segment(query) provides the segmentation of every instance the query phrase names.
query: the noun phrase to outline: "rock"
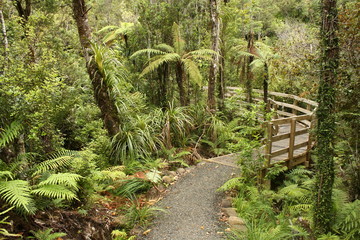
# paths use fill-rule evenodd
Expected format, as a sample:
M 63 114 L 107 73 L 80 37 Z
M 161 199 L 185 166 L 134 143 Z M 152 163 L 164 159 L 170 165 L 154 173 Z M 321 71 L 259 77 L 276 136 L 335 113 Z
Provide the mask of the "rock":
M 168 171 L 168 175 L 174 177 L 177 175 L 175 171 Z
M 245 232 L 247 229 L 245 225 L 234 225 L 230 228 L 233 230 Z
M 222 208 L 221 210 L 226 216 L 231 217 L 229 216 L 233 216 L 237 217 L 237 213 L 235 208 Z
M 177 171 L 178 174 L 180 175 L 185 173 L 186 172 L 184 168 L 178 168 Z
M 244 220 L 238 217 L 232 216 L 230 216 L 228 220 L 228 222 L 231 226 L 238 225 L 245 225 L 245 224 Z
M 231 208 L 232 207 L 232 203 L 231 198 L 225 198 L 227 199 L 223 199 L 221 203 L 221 206 L 224 208 Z
M 162 179 L 165 183 L 169 184 L 174 180 L 169 176 L 163 176 Z

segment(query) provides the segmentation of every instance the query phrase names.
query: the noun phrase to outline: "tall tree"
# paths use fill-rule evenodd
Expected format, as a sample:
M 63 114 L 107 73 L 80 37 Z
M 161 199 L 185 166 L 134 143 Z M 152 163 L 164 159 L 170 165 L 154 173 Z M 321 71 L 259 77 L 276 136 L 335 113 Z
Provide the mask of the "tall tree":
M 220 38 L 220 30 L 219 9 L 219 5 L 217 1 L 218 0 L 210 0 L 210 10 L 211 30 L 212 50 L 217 53 L 219 53 L 220 41 L 219 36 Z M 209 111 L 213 111 L 212 112 L 216 111 L 216 101 L 215 92 L 216 78 L 218 70 L 219 60 L 219 54 L 215 54 L 213 57 L 213 61 L 210 65 L 209 75 L 208 88 L 208 98 L 207 102 Z
M 111 90 L 104 79 L 94 59 L 94 52 L 91 45 L 91 30 L 88 22 L 88 18 L 87 13 L 89 9 L 86 7 L 85 0 L 73 0 L 72 2 L 73 12 L 74 18 L 76 22 L 81 45 L 83 49 L 84 59 L 85 57 L 87 71 L 90 77 L 94 92 L 94 96 L 97 104 L 101 111 L 102 118 L 105 126 L 110 136 L 115 136 L 119 131 L 119 127 L 120 121 L 115 103 L 110 94 Z
M 320 35 L 321 39 L 321 63 L 320 80 L 318 94 L 318 100 L 319 104 L 317 112 L 318 124 L 316 132 L 317 140 L 316 183 L 315 181 L 316 193 L 314 208 L 314 225 L 316 234 L 325 234 L 331 230 L 331 224 L 334 219 L 334 210 L 332 204 L 332 191 L 334 180 L 334 159 L 333 142 L 335 131 L 335 121 L 334 117 L 335 101 L 335 86 L 337 79 L 337 71 L 339 63 L 339 47 L 337 33 L 338 29 L 338 25 L 336 0 L 322 0 L 321 3 L 322 18 Z

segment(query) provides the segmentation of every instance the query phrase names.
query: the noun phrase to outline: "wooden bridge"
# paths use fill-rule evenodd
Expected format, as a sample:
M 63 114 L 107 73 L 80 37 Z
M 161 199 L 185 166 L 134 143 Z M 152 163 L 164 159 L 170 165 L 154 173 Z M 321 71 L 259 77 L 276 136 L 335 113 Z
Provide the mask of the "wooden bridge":
M 266 169 L 277 164 L 281 164 L 286 166 L 290 169 L 301 164 L 308 166 L 310 161 L 310 151 L 314 144 L 312 130 L 314 126 L 315 118 L 314 112 L 318 105 L 316 102 L 293 95 L 276 92 L 269 92 L 268 105 L 269 108 L 274 110 L 275 114 L 272 120 L 265 122 L 264 126 L 265 130 L 264 147 L 261 152 L 266 160 L 264 168 L 265 173 Z M 263 93 L 260 89 L 253 92 L 259 96 L 254 98 L 255 101 L 264 101 L 260 98 Z M 234 95 L 239 88 L 233 87 L 229 87 L 227 88 L 229 95 Z

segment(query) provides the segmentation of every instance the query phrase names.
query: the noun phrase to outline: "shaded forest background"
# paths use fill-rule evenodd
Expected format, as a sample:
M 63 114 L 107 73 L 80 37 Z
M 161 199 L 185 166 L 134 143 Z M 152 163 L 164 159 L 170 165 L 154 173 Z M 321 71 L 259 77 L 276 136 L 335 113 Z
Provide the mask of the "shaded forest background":
M 12 216 L 35 213 L 46 208 L 77 207 L 86 209 L 96 202 L 90 197 L 113 186 L 120 185 L 119 180 L 140 171 L 157 173 L 157 169 L 185 166 L 193 163 L 202 156 L 209 157 L 242 150 L 247 146 L 244 139 L 259 140 L 263 134 L 256 113 L 263 107 L 238 106 L 234 99 L 225 100 L 226 86 L 242 86 L 248 102 L 253 100 L 248 90 L 252 88 L 263 89 L 267 84 L 270 91 L 284 92 L 317 101 L 321 63 L 320 31 L 321 13 L 319 1 L 303 0 L 242 0 L 220 1 L 190 0 L 117 0 L 78 1 L 62 0 L 0 0 L 1 39 L 0 54 L 0 180 L 1 211 L 14 206 Z M 338 33 L 340 51 L 338 75 L 335 88 L 336 138 L 333 147 L 335 154 L 335 170 L 350 202 L 360 199 L 360 160 L 359 156 L 360 104 L 359 3 L 355 0 L 338 0 Z M 355 237 L 360 236 L 360 230 L 356 228 Z M 149 182 L 158 183 L 155 177 Z M 20 194 L 13 189 L 23 189 Z

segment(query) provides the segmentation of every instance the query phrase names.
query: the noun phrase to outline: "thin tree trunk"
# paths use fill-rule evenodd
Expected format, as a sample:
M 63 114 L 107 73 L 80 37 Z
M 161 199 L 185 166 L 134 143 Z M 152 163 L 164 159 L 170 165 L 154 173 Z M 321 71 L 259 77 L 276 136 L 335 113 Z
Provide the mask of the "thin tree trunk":
M 7 35 L 6 27 L 4 18 L 2 10 L 3 8 L 3 4 L 2 0 L 0 0 L 0 20 L 2 28 L 1 27 L 4 41 L 4 58 L 5 62 L 4 64 L 4 68 L 5 70 L 6 63 L 8 59 L 8 51 L 9 47 Z
M 212 50 L 216 52 L 217 53 L 219 53 L 219 42 L 220 29 L 219 12 L 219 8 L 217 0 L 210 0 L 210 10 L 211 30 Z M 214 112 L 216 111 L 216 105 L 215 90 L 216 78 L 218 69 L 219 59 L 219 54 L 215 54 L 217 55 L 214 55 L 212 63 L 210 65 L 209 75 L 208 90 L 208 98 L 207 103 L 209 111 Z
M 73 0 L 73 10 L 74 18 L 76 22 L 81 45 L 83 48 L 84 57 L 86 62 L 87 71 L 91 80 L 94 92 L 94 97 L 98 106 L 101 111 L 101 115 L 104 122 L 105 127 L 111 137 L 115 135 L 119 132 L 120 119 L 119 118 L 117 109 L 114 101 L 111 97 L 109 93 L 109 88 L 103 80 L 103 76 L 101 75 L 95 62 L 91 60 L 94 53 L 91 48 L 91 30 L 88 23 L 87 11 L 88 11 L 85 4 L 85 0 Z
M 253 62 L 254 58 L 253 56 L 249 56 L 248 58 L 247 67 L 247 74 L 245 86 L 246 86 L 246 92 L 247 102 L 252 103 L 253 99 L 252 98 L 252 88 L 253 74 L 251 70 L 250 64 Z M 251 31 L 248 35 L 248 52 L 253 54 L 255 53 L 254 40 L 254 33 L 252 32 Z
M 321 4 L 322 14 L 322 21 L 320 34 L 321 40 L 321 63 L 320 80 L 318 94 L 318 100 L 319 104 L 317 112 L 318 125 L 316 130 L 317 142 L 317 147 L 316 152 L 317 156 L 315 181 L 316 193 L 314 207 L 314 230 L 317 235 L 325 234 L 331 231 L 331 226 L 334 221 L 334 210 L 332 202 L 332 191 L 334 180 L 334 158 L 333 143 L 335 132 L 335 120 L 334 116 L 335 108 L 335 98 L 336 92 L 335 87 L 337 79 L 337 71 L 339 63 L 339 45 L 337 35 L 338 26 L 336 0 L 322 0 Z
M 269 79 L 268 66 L 266 62 L 264 65 L 264 69 L 265 73 L 264 71 L 263 88 L 263 98 L 265 106 L 264 105 L 265 111 L 265 113 L 269 112 L 270 108 L 269 110 L 268 97 L 268 87 Z

